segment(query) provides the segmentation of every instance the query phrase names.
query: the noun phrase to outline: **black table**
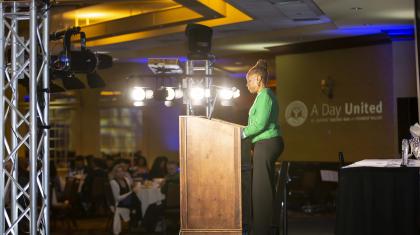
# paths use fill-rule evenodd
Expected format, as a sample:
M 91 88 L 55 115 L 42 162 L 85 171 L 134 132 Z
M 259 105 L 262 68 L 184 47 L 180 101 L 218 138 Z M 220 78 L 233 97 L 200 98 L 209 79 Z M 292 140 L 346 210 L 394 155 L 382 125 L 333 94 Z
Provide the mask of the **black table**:
M 337 204 L 336 235 L 420 235 L 419 222 L 420 214 L 419 191 L 420 187 L 419 168 L 411 167 L 383 168 L 377 167 L 356 167 L 352 168 L 341 168 L 339 175 L 339 182 Z

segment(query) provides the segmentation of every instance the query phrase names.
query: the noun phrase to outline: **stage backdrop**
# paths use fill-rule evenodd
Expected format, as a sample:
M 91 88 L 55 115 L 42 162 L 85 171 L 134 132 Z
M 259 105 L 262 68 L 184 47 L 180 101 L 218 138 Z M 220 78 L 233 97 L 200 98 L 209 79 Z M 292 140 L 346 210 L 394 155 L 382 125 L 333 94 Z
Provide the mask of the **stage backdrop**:
M 392 44 L 389 43 L 377 45 L 317 52 L 281 55 L 276 56 L 276 65 L 277 93 L 280 103 L 280 123 L 285 137 L 285 150 L 282 156 L 282 160 L 302 161 L 338 161 L 338 151 L 343 151 L 346 161 L 355 161 L 367 158 L 388 158 L 397 155 L 394 110 Z M 327 97 L 331 91 L 332 98 Z

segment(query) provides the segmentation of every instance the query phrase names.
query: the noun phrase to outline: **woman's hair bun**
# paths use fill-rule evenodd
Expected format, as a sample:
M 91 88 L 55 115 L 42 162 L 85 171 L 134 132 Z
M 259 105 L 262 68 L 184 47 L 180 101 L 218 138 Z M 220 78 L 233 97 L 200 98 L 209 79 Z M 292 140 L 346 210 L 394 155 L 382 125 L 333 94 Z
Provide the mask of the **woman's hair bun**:
M 256 64 L 255 67 L 257 67 L 264 70 L 267 70 L 268 66 L 267 61 L 263 59 L 259 59 Z

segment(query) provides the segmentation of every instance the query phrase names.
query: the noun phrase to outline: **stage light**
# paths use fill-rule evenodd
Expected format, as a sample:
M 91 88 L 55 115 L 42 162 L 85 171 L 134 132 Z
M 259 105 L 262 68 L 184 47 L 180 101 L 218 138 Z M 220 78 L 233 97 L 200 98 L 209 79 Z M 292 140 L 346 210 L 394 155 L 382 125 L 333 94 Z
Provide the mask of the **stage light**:
M 220 99 L 220 104 L 223 106 L 233 106 L 234 103 L 233 100 L 234 99 L 238 98 L 240 95 L 240 90 L 235 87 L 230 88 L 224 87 L 214 86 L 217 87 L 217 97 L 221 98 Z
M 183 97 L 183 92 L 181 88 L 177 88 L 175 91 L 175 99 L 179 99 Z
M 222 88 L 218 90 L 218 94 L 220 98 L 220 99 L 225 100 L 235 99 L 239 97 L 241 95 L 241 91 L 235 87 L 231 87 L 233 88 Z
M 205 95 L 205 98 L 209 98 L 213 95 L 212 94 L 210 89 L 205 89 L 204 93 L 205 93 L 204 97 Z
M 136 107 L 140 107 L 145 106 L 145 102 L 141 101 L 136 101 L 132 104 Z
M 145 91 L 146 93 L 146 99 L 152 99 L 154 96 L 154 92 L 151 90 L 147 90 Z
M 234 87 L 233 98 L 235 99 L 239 97 L 240 95 L 240 90 Z
M 171 101 L 175 99 L 176 95 L 175 91 L 172 87 L 168 87 L 166 88 L 167 94 L 166 99 L 167 101 Z
M 164 105 L 167 107 L 171 107 L 173 105 L 173 101 L 172 101 L 166 100 L 168 101 L 164 101 Z
M 231 87 L 233 88 L 220 88 L 218 91 L 218 96 L 223 100 L 229 100 L 238 98 L 240 95 L 240 90 L 235 87 Z
M 93 52 L 86 48 L 86 34 L 82 32 L 80 27 L 75 27 L 50 34 L 49 39 L 53 41 L 58 40 L 63 40 L 63 51 L 56 55 L 51 55 L 50 60 L 50 70 L 52 79 L 62 79 L 64 87 L 67 89 L 82 89 L 86 86 L 74 76 L 75 73 L 79 73 L 86 74 L 88 86 L 92 88 L 100 88 L 105 87 L 105 81 L 95 72 L 99 69 L 104 69 L 112 67 L 113 63 L 113 59 L 110 55 Z M 80 50 L 71 50 L 72 46 L 71 36 L 80 35 Z
M 140 87 L 134 87 L 131 93 L 131 98 L 135 101 L 142 101 L 146 99 L 146 92 L 144 88 Z
M 234 104 L 232 99 L 228 99 L 230 100 L 221 100 L 220 103 L 221 106 L 233 106 L 233 104 Z
M 194 87 L 190 89 L 189 94 L 190 98 L 194 100 L 202 100 L 204 98 L 205 94 L 205 90 L 202 88 L 198 87 Z
M 220 99 L 225 100 L 229 100 L 233 98 L 233 91 L 231 89 L 227 89 L 226 88 L 222 89 L 218 91 Z
M 170 87 L 162 87 L 158 89 L 154 92 L 154 97 L 156 100 L 163 101 L 171 101 L 175 99 L 176 97 L 176 93 L 174 88 Z

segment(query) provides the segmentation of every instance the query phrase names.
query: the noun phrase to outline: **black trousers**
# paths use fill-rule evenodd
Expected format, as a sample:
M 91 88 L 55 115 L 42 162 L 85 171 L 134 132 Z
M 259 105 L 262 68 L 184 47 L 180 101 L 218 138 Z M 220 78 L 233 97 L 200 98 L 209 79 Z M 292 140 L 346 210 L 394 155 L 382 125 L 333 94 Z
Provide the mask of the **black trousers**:
M 273 221 L 275 194 L 275 162 L 283 151 L 284 147 L 283 139 L 280 137 L 273 138 L 256 142 L 254 148 L 253 165 L 252 188 L 253 219 L 253 235 L 266 235 L 271 234 Z

